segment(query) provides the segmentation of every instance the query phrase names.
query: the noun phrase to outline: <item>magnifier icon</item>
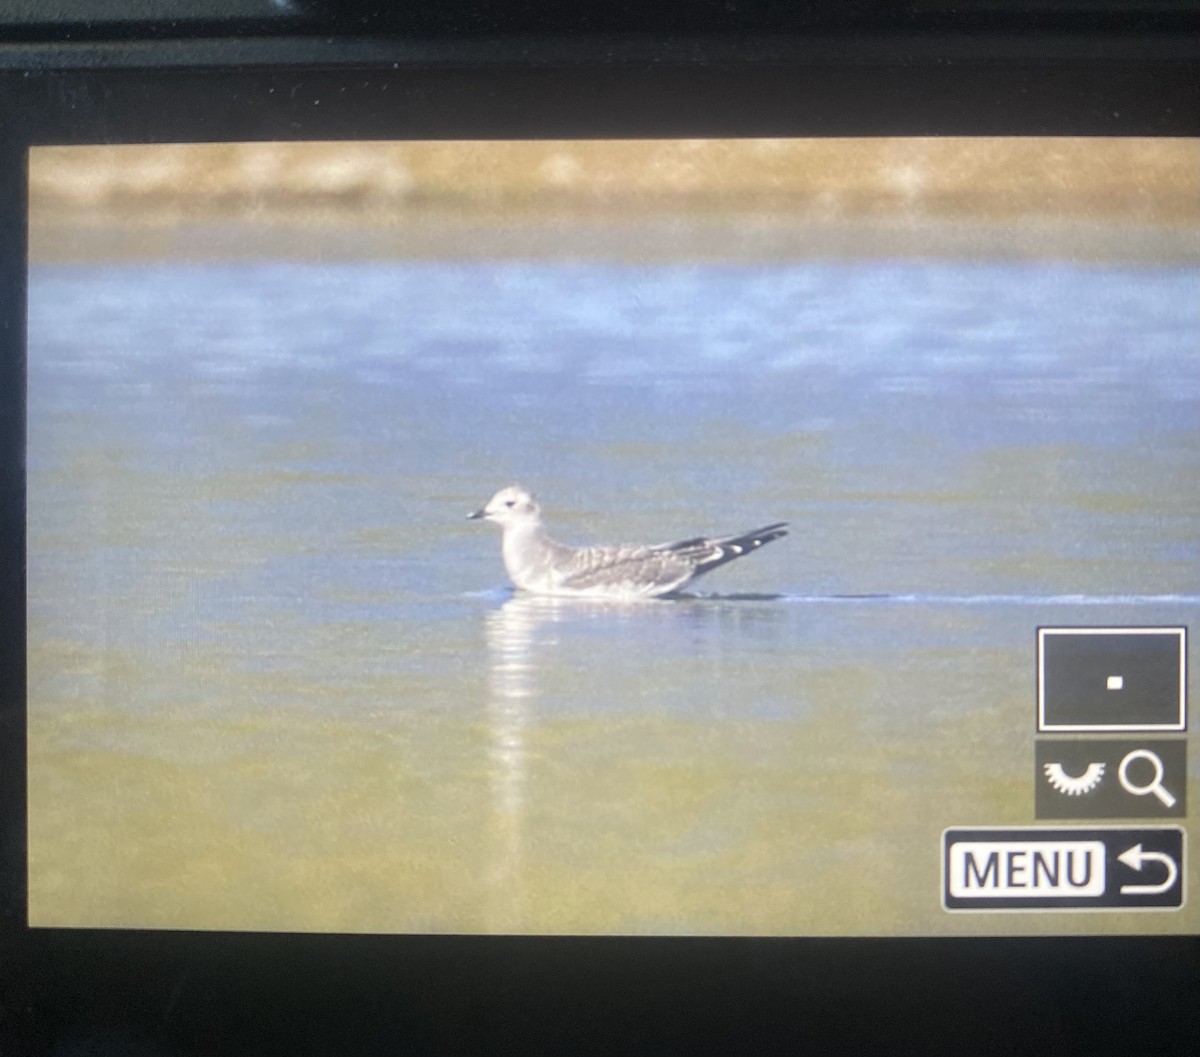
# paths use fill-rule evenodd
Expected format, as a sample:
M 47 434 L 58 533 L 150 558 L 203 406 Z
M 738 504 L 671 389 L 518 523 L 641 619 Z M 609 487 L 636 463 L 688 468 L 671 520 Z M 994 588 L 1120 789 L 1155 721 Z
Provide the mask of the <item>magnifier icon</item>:
M 1163 786 L 1164 766 L 1159 756 L 1153 752 L 1142 748 L 1127 753 L 1119 765 L 1118 776 L 1121 785 L 1129 793 L 1138 797 L 1152 794 L 1158 798 L 1165 807 L 1172 808 L 1178 799 Z M 1143 760 L 1150 764 L 1153 776 L 1148 784 L 1135 784 L 1128 778 L 1128 768 L 1135 760 Z

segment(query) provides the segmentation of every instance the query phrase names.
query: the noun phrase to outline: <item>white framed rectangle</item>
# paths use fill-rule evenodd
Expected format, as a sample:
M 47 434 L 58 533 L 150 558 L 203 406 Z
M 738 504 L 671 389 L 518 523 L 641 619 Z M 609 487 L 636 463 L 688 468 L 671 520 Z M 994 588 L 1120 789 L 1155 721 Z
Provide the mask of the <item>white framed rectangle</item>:
M 1037 732 L 1042 733 L 1153 732 L 1184 732 L 1187 728 L 1187 630 L 1186 626 L 1130 627 L 1038 627 L 1037 632 Z M 1179 672 L 1177 715 L 1168 723 L 1055 723 L 1047 721 L 1045 655 L 1047 637 L 1056 635 L 1088 635 L 1173 636 L 1178 639 Z M 1109 676 L 1106 681 L 1108 690 L 1119 690 L 1124 687 L 1122 676 Z

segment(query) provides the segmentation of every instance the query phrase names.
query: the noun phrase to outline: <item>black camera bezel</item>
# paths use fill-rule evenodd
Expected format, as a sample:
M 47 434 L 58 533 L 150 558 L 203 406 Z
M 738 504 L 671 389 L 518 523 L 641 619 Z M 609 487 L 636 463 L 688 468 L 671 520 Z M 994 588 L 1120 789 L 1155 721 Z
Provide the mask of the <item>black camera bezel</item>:
M 0 638 L 0 794 L 3 808 L 0 1023 L 7 1018 L 15 1052 L 390 1052 L 513 1047 L 570 1051 L 937 1052 L 1184 1053 L 1200 1049 L 1200 936 L 867 939 L 682 939 L 289 935 L 26 928 L 24 544 L 24 445 L 26 150 L 37 144 L 341 139 L 833 135 L 1199 135 L 1200 44 L 1162 34 L 1090 33 L 1084 29 L 1024 36 L 977 33 L 663 38 L 584 35 L 421 40 L 379 37 L 156 40 L 0 47 L 0 285 L 8 292 L 0 308 L 0 525 L 6 557 L 0 587 L 5 627 L 23 630 Z

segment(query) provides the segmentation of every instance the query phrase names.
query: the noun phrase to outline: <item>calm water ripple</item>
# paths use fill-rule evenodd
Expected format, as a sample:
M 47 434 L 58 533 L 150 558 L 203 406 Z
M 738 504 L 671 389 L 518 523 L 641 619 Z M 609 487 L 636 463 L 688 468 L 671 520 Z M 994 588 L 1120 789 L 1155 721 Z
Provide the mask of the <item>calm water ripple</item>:
M 1032 822 L 1035 627 L 1046 623 L 1190 625 L 1200 611 L 1200 285 L 1194 268 L 870 261 L 755 266 L 492 263 L 151 265 L 33 268 L 29 293 L 30 916 L 38 924 L 415 931 L 939 934 L 969 928 L 938 906 L 938 837 L 946 825 Z M 715 574 L 694 597 L 628 606 L 523 598 L 504 587 L 497 535 L 464 515 L 514 479 L 539 491 L 553 532 L 569 542 L 662 540 L 788 519 L 790 537 Z M 1198 910 L 1177 920 L 1113 919 L 1116 930 L 1197 928 Z M 1079 919 L 1047 915 L 1023 930 L 1080 931 Z

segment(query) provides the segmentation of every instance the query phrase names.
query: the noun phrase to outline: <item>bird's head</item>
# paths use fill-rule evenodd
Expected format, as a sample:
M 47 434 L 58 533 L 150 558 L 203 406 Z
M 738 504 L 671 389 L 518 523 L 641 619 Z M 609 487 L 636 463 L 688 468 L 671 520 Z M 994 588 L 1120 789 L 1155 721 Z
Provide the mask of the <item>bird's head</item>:
M 505 527 L 526 523 L 533 524 L 540 521 L 541 509 L 533 495 L 526 489 L 518 485 L 512 485 L 500 490 L 480 509 L 468 515 L 468 519 L 484 519 Z

